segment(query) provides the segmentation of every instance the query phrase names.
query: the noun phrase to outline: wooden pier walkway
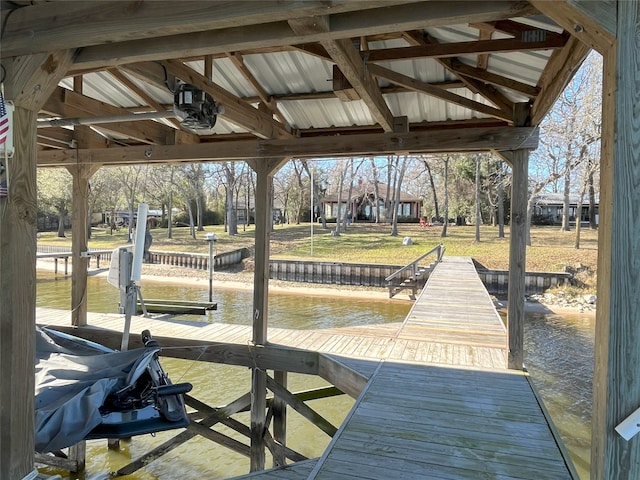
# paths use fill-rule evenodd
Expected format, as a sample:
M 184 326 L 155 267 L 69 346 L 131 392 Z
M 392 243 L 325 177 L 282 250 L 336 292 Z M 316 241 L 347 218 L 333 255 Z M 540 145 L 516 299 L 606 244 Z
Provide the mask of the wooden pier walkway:
M 505 328 L 470 258 L 446 257 L 436 267 L 404 322 L 375 326 L 312 330 L 269 329 L 269 343 L 326 353 L 341 359 L 368 380 L 355 405 L 323 455 L 317 462 L 252 474 L 238 478 L 283 479 L 478 479 L 577 479 L 572 466 L 544 413 L 544 409 L 525 373 L 507 370 L 507 342 Z M 251 335 L 250 326 L 195 323 L 133 317 L 132 332 L 150 329 L 154 336 L 206 342 L 222 342 L 246 345 Z M 122 329 L 123 319 L 120 315 L 88 314 L 90 326 L 117 331 Z M 69 325 L 71 313 L 39 308 L 37 314 L 38 324 Z

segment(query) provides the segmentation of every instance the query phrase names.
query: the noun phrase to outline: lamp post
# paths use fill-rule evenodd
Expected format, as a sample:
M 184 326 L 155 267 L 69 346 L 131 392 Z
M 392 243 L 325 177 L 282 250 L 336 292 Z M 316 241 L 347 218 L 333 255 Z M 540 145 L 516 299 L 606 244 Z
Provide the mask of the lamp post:
M 212 295 L 213 291 L 212 286 L 213 282 L 214 260 L 214 243 L 217 239 L 215 233 L 206 233 L 205 238 L 209 243 L 209 302 L 212 302 Z

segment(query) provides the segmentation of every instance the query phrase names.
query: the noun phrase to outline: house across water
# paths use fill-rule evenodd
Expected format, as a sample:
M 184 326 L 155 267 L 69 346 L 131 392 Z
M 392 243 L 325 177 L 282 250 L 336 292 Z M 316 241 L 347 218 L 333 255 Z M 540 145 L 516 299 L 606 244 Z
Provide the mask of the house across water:
M 336 193 L 326 195 L 320 203 L 326 218 L 336 218 L 339 210 L 342 215 L 351 213 L 353 219 L 357 221 L 389 221 L 391 213 L 386 211 L 386 206 L 395 200 L 396 190 L 392 187 L 386 184 L 372 181 L 360 180 L 357 185 L 354 185 L 350 195 L 348 189 L 343 190 L 342 194 Z M 399 218 L 413 219 L 417 220 L 422 214 L 422 199 L 401 191 L 397 205 Z
M 564 194 L 560 193 L 542 193 L 533 198 L 534 210 L 532 217 L 532 223 L 539 225 L 558 225 L 562 224 L 562 220 L 564 208 Z M 575 224 L 578 210 L 578 205 L 580 199 L 578 194 L 571 194 L 569 197 L 569 224 Z M 586 196 L 582 202 L 580 210 L 580 221 L 584 224 L 589 224 L 591 216 L 589 200 Z M 599 222 L 599 199 L 596 195 L 593 210 L 594 220 L 596 226 Z

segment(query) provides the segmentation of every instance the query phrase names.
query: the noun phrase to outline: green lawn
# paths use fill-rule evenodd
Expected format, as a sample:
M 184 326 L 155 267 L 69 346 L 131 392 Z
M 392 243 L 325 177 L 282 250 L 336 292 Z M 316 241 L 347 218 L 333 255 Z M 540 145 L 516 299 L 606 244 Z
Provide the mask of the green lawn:
M 469 256 L 489 269 L 508 269 L 509 231 L 506 227 L 506 238 L 498 238 L 497 227 L 482 226 L 480 243 L 474 242 L 475 230 L 474 226 L 449 226 L 447 238 L 440 238 L 441 227 L 423 228 L 416 224 L 400 224 L 398 237 L 390 236 L 390 226 L 360 223 L 352 225 L 338 237 L 330 236 L 330 229 L 324 230 L 318 225 L 314 225 L 313 246 L 313 256 L 311 252 L 312 244 L 310 223 L 299 225 L 278 225 L 272 234 L 271 256 L 276 258 L 392 264 L 407 264 L 441 242 L 445 245 L 446 255 Z M 527 271 L 562 271 L 566 266 L 573 267 L 581 263 L 594 273 L 596 268 L 597 248 L 597 232 L 586 228 L 582 228 L 581 249 L 574 249 L 575 232 L 562 232 L 556 227 L 533 227 L 532 232 L 532 246 L 527 248 Z M 218 238 L 216 245 L 217 251 L 226 251 L 241 247 L 254 247 L 254 229 L 252 225 L 244 231 L 241 226 L 237 235 L 229 236 L 221 226 L 207 226 L 204 232 L 198 232 L 196 241 L 189 236 L 189 229 L 185 227 L 173 228 L 173 239 L 167 239 L 167 229 L 152 229 L 153 241 L 151 249 L 207 253 L 208 245 L 203 236 L 208 232 L 215 232 Z M 125 229 L 111 235 L 103 229 L 94 229 L 88 246 L 93 249 L 108 249 L 127 243 L 127 233 Z M 70 233 L 64 238 L 57 238 L 55 233 L 40 233 L 38 243 L 53 245 L 71 245 Z M 410 246 L 402 246 L 402 238 L 409 235 L 414 243 Z

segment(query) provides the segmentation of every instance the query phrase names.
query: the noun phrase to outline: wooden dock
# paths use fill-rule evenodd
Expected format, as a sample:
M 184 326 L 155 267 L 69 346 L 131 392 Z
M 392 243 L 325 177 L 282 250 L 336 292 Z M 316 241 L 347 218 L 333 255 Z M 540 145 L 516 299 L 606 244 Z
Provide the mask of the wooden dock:
M 323 455 L 317 462 L 252 474 L 241 478 L 288 479 L 411 479 L 578 479 L 525 373 L 507 369 L 507 342 L 505 328 L 470 258 L 445 257 L 435 268 L 422 292 L 404 321 L 386 325 L 315 330 L 268 329 L 270 344 L 320 352 L 343 362 L 364 378 L 356 403 Z M 177 338 L 194 344 L 222 342 L 246 346 L 251 334 L 249 326 L 212 324 L 133 317 L 132 332 L 150 329 L 155 337 Z M 123 318 L 119 315 L 88 314 L 90 326 L 113 331 L 122 330 Z M 37 308 L 38 324 L 69 325 L 71 313 Z

